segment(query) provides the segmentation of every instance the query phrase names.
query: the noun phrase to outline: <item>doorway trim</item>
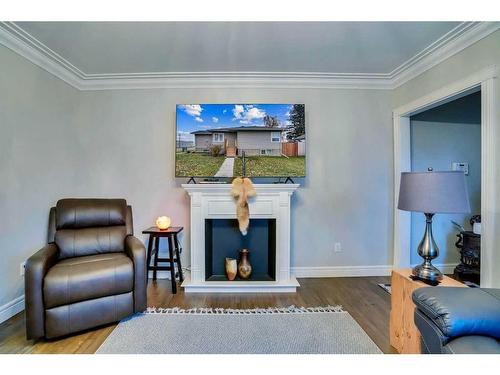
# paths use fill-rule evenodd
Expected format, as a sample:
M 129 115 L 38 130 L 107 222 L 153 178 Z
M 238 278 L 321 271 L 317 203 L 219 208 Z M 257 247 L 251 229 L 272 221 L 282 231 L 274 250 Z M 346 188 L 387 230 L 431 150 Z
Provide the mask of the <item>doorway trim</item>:
M 393 249 L 394 251 L 393 268 L 410 268 L 410 250 L 411 212 L 399 211 L 397 207 L 401 172 L 411 171 L 410 128 L 410 116 L 416 112 L 438 105 L 458 95 L 474 88 L 480 87 L 481 91 L 481 211 L 482 225 L 481 248 L 481 287 L 491 287 L 493 283 L 492 276 L 493 272 L 494 230 L 493 226 L 494 215 L 495 174 L 494 168 L 496 151 L 495 136 L 498 126 L 498 122 L 495 116 L 496 105 L 495 90 L 495 79 L 498 74 L 497 66 L 491 66 L 424 96 L 397 108 L 393 112 L 394 150 L 394 223 Z

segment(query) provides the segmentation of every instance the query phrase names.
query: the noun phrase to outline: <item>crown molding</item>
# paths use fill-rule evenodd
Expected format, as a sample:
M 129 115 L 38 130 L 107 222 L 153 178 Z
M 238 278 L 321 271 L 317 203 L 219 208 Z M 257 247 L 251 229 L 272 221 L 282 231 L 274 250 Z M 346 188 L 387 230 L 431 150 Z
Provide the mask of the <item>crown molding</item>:
M 128 75 L 118 77 L 110 76 L 103 78 L 92 78 L 83 80 L 80 84 L 80 90 L 136 89 L 145 89 L 168 88 L 176 89 L 201 88 L 211 89 L 230 88 L 275 88 L 326 89 L 391 89 L 391 83 L 385 78 L 367 76 L 363 77 L 351 75 L 326 74 L 280 73 L 260 73 L 252 74 L 248 72 L 228 73 L 212 72 L 203 74 L 189 73 L 167 73 L 136 76 Z
M 45 70 L 81 91 L 128 89 L 147 89 L 170 88 L 174 89 L 195 88 L 219 89 L 224 88 L 288 88 L 313 89 L 393 89 L 403 84 L 490 34 L 500 29 L 500 22 L 463 22 L 459 25 L 389 73 L 366 74 L 360 73 L 258 72 L 187 72 L 100 74 L 87 74 L 75 66 L 29 34 L 13 22 L 0 22 L 0 43 Z
M 407 82 L 456 54 L 494 32 L 500 29 L 500 22 L 464 22 L 452 30 L 413 58 L 409 60 L 398 68 L 391 72 L 393 88 L 397 88 Z
M 82 80 L 82 76 L 75 73 L 53 56 L 51 58 L 47 53 L 48 47 L 44 51 L 36 47 L 33 37 L 31 43 L 28 38 L 23 38 L 20 28 L 12 22 L 0 22 L 0 43 L 14 52 L 30 61 L 37 66 L 43 69 L 77 89 L 81 89 L 80 84 Z

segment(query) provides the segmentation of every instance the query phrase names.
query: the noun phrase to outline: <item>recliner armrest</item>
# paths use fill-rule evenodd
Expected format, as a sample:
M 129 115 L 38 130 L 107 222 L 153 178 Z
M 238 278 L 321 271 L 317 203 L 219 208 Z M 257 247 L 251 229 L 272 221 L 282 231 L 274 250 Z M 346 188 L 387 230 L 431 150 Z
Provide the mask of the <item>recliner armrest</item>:
M 448 287 L 425 287 L 415 290 L 411 296 L 417 308 L 436 324 L 446 337 L 452 338 L 467 335 L 483 335 L 497 338 L 500 338 L 500 298 L 496 295 L 499 291 L 486 289 L 472 288 Z
M 147 283 L 146 260 L 146 250 L 144 244 L 137 238 L 129 234 L 125 239 L 125 252 L 128 257 L 132 259 L 134 266 L 134 312 L 143 312 L 147 307 Z
M 57 262 L 59 250 L 54 243 L 50 243 L 27 259 L 25 266 L 25 305 L 26 327 L 27 339 L 37 339 L 45 336 L 45 311 L 43 299 L 43 280 L 49 269 Z

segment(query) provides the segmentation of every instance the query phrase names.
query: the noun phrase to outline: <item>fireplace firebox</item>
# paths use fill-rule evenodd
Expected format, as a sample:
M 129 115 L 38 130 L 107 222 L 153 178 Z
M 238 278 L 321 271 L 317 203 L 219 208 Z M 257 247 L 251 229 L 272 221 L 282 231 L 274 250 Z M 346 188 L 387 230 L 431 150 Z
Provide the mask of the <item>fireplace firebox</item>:
M 226 281 L 224 261 L 226 257 L 239 259 L 239 251 L 244 248 L 248 249 L 250 253 L 250 261 L 252 265 L 252 273 L 249 279 L 244 281 L 276 281 L 276 219 L 250 219 L 250 224 L 247 235 L 243 236 L 239 230 L 237 219 L 205 219 L 205 277 L 206 281 Z M 233 282 L 241 281 L 238 276 Z

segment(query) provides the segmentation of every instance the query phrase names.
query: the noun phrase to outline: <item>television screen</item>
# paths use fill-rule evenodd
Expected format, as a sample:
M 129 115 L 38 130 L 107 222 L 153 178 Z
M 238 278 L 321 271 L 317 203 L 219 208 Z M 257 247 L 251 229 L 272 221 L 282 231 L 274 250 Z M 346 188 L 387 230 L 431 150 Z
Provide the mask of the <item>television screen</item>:
M 175 165 L 176 177 L 203 177 L 228 178 L 240 176 L 255 177 L 305 177 L 306 140 L 305 135 L 305 104 L 185 104 L 176 106 L 176 152 Z

